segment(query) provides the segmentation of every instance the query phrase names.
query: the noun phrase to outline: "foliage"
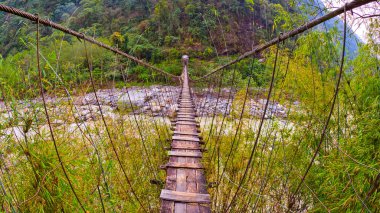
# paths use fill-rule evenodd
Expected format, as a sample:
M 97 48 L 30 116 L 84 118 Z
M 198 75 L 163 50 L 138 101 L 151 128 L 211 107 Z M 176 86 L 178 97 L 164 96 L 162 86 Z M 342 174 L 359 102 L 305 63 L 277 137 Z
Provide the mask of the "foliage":
M 253 59 L 243 60 L 204 81 L 194 83 L 197 95 L 203 96 L 207 88 L 214 97 L 222 88 L 233 93 L 231 108 L 225 119 L 220 115 L 215 116 L 214 127 L 204 121 L 202 128 L 208 152 L 204 154 L 208 183 L 216 183 L 216 188 L 209 188 L 214 212 L 224 212 L 247 168 L 248 176 L 243 182 L 238 199 L 231 204 L 236 212 L 252 211 L 293 212 L 343 212 L 378 211 L 380 196 L 379 190 L 380 174 L 380 88 L 378 31 L 379 23 L 375 19 L 370 24 L 369 42 L 361 46 L 357 56 L 345 60 L 343 77 L 329 124 L 325 127 L 332 101 L 340 65 L 342 45 L 338 27 L 325 32 L 310 31 L 296 39 L 279 44 L 279 55 L 275 46 Z M 120 154 L 121 164 L 142 203 L 152 211 L 159 211 L 159 192 L 162 186 L 152 186 L 150 180 L 164 180 L 164 172 L 157 170 L 166 160 L 163 144 L 169 136 L 164 118 L 157 124 L 157 117 L 138 115 L 136 120 L 131 114 L 137 106 L 119 103 L 118 116 L 105 116 L 109 134 L 99 115 L 85 125 L 79 125 L 83 118 L 75 112 L 75 97 L 94 92 L 90 82 L 94 80 L 96 88 L 143 86 L 154 84 L 175 84 L 172 80 L 152 70 L 90 44 L 78 39 L 47 28 L 42 28 L 40 61 L 44 94 L 48 97 L 48 108 L 62 161 L 58 160 L 54 144 L 48 131 L 47 120 L 40 98 L 36 53 L 35 25 L 22 19 L 1 14 L 0 19 L 4 21 L 1 32 L 0 81 L 1 107 L 6 107 L 0 118 L 0 184 L 2 188 L 0 200 L 1 211 L 40 212 L 76 212 L 80 207 L 60 166 L 64 164 L 74 188 L 89 212 L 102 212 L 102 203 L 107 211 L 120 212 L 142 212 L 115 155 L 115 151 Z M 240 0 L 207 1 L 195 0 L 126 0 L 87 0 L 49 1 L 32 0 L 28 1 L 0 1 L 49 18 L 91 36 L 106 44 L 120 49 L 176 75 L 182 72 L 181 55 L 190 54 L 189 72 L 193 79 L 237 57 L 235 54 L 251 49 L 253 45 L 298 25 L 306 19 L 305 15 L 296 13 L 297 5 L 294 1 Z M 267 116 L 263 119 L 262 132 L 258 134 L 261 116 L 249 114 L 253 105 L 266 105 L 258 100 L 266 98 L 273 69 L 275 73 L 270 107 L 281 105 L 286 109 L 286 117 Z M 326 128 L 326 133 L 322 145 L 299 191 L 295 193 Z M 238 120 L 244 107 L 242 122 Z M 83 134 L 81 126 L 89 128 Z M 247 166 L 252 153 L 252 165 Z M 90 78 L 89 66 L 94 78 Z M 243 108 L 245 96 L 248 100 Z
M 311 32 L 300 37 L 296 43 L 280 44 L 276 69 L 274 86 L 270 103 L 279 103 L 288 109 L 286 118 L 276 117 L 271 118 L 268 114 L 273 106 L 268 108 L 267 117 L 263 122 L 263 128 L 253 155 L 253 160 L 248 172 L 248 176 L 243 182 L 237 198 L 231 207 L 235 212 L 266 210 L 277 212 L 295 211 L 328 212 L 344 212 L 377 211 L 380 197 L 378 186 L 380 178 L 379 143 L 380 122 L 379 105 L 380 90 L 378 66 L 380 62 L 371 44 L 362 45 L 356 58 L 351 60 L 346 56 L 345 70 L 337 100 L 322 146 L 298 193 L 294 194 L 320 141 L 330 109 L 336 83 L 342 45 L 331 41 L 339 41 L 336 29 L 329 32 Z M 202 126 L 204 137 L 208 138 L 209 132 L 213 129 L 210 139 L 206 139 L 209 151 L 204 160 L 208 173 L 208 182 L 216 184 L 215 188 L 210 188 L 214 211 L 225 211 L 241 180 L 255 143 L 261 116 L 249 115 L 246 110 L 251 108 L 251 103 L 247 103 L 240 128 L 239 119 L 246 93 L 246 83 L 235 85 L 237 90 L 233 100 L 230 113 L 224 121 L 224 131 L 215 131 L 221 127 L 223 115 L 217 116 L 213 127 L 206 123 Z M 269 80 L 265 80 L 261 85 L 254 85 L 248 92 L 249 100 L 257 101 L 257 97 L 261 98 L 268 93 Z M 273 48 L 265 54 L 265 76 L 272 72 L 277 48 Z M 250 70 L 248 66 L 250 61 L 240 62 L 243 76 Z M 230 70 L 225 70 L 225 75 L 232 75 Z

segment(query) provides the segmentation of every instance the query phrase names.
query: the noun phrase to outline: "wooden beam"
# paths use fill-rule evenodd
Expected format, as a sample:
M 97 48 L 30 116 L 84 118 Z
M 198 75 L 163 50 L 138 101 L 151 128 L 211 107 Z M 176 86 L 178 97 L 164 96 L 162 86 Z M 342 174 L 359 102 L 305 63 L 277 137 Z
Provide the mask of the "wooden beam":
M 196 142 L 200 142 L 200 139 L 196 137 L 182 136 L 173 136 L 172 138 L 173 140 L 182 141 L 187 141 Z
M 202 164 L 198 163 L 190 163 L 174 162 L 170 162 L 168 163 L 163 167 L 170 168 L 176 168 L 193 169 L 204 169 L 204 166 Z
M 200 158 L 202 157 L 202 153 L 200 152 L 192 151 L 194 152 L 177 151 L 169 151 L 168 154 L 170 156 L 186 157 L 193 157 Z
M 192 193 L 186 192 L 182 192 L 169 190 L 163 189 L 161 192 L 160 197 L 161 199 L 166 200 L 174 201 L 178 202 L 189 203 L 204 203 L 209 204 L 210 202 L 210 195 L 208 194 Z
M 177 131 L 172 132 L 175 134 L 182 135 L 196 136 L 197 138 L 199 135 L 199 134 L 195 132 L 187 132 Z
M 178 149 L 193 150 L 202 150 L 202 149 L 199 145 L 198 146 L 195 142 L 194 145 L 186 145 L 180 144 L 182 145 L 178 144 L 174 145 L 175 144 L 171 145 L 172 150 L 173 149 Z

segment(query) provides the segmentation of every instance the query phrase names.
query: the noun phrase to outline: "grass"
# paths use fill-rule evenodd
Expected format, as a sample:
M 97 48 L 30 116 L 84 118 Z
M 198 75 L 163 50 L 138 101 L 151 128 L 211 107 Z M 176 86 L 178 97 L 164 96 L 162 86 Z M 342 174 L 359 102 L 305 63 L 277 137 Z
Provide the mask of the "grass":
M 62 161 L 74 188 L 83 206 L 90 212 L 101 212 L 103 207 L 108 211 L 127 212 L 136 212 L 143 211 L 131 193 L 131 188 L 128 184 L 119 164 L 104 125 L 100 119 L 79 123 L 79 127 L 75 124 L 72 113 L 50 115 L 52 120 L 62 120 L 65 124 L 53 124 L 53 131 Z M 60 166 L 46 123 L 39 120 L 34 115 L 32 126 L 25 133 L 25 137 L 16 138 L 14 134 L 3 135 L 3 141 L 0 145 L 0 150 L 3 150 L 0 161 L 1 169 L 1 180 L 7 194 L 2 201 L 4 211 L 10 211 L 13 207 L 16 211 L 27 212 L 52 212 L 61 211 L 74 212 L 81 208 L 74 196 Z M 117 119 L 105 118 L 113 144 L 133 188 L 145 208 L 155 211 L 159 210 L 159 193 L 162 187 L 150 184 L 151 179 L 164 180 L 165 174 L 158 168 L 167 160 L 163 149 L 163 145 L 168 137 L 165 124 L 161 120 L 157 120 L 155 126 L 150 117 L 138 116 L 138 122 L 142 131 L 143 141 L 138 133 L 136 124 L 130 115 L 121 115 Z M 19 114 L 17 119 L 21 120 L 30 119 Z M 69 105 L 60 107 L 60 109 L 66 108 L 66 112 L 70 112 Z M 143 145 L 147 148 L 146 152 Z

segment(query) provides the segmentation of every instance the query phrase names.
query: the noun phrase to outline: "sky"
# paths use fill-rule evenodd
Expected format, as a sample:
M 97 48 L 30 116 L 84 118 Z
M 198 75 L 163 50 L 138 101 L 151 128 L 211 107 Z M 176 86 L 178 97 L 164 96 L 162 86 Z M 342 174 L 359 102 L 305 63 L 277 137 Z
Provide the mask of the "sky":
M 368 32 L 368 26 L 370 22 L 368 18 L 364 19 L 359 17 L 361 16 L 365 16 L 377 14 L 380 14 L 380 6 L 379 2 L 374 2 L 367 5 L 365 5 L 359 8 L 354 9 L 352 12 L 349 12 L 348 19 L 348 23 L 356 34 L 363 42 L 367 42 L 368 40 L 367 34 Z M 334 10 L 335 8 L 343 6 L 344 4 L 353 1 L 351 0 L 321 0 L 324 4 L 326 8 L 330 11 Z M 380 16 L 375 18 L 380 19 Z M 344 18 L 341 15 L 340 18 Z

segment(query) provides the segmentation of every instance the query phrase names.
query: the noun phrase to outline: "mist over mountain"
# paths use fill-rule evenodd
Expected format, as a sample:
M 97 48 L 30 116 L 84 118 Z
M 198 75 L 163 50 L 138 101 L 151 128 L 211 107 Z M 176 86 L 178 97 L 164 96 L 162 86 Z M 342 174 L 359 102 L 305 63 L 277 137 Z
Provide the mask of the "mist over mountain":
M 359 44 L 364 42 L 359 38 L 359 37 L 353 30 L 350 25 L 347 25 L 347 29 L 346 50 L 346 54 L 351 58 L 352 58 L 357 55 L 359 47 Z M 336 27 L 338 31 L 339 32 L 343 32 L 344 28 L 344 20 L 339 17 L 335 17 L 321 24 L 314 29 L 322 31 L 330 30 Z M 305 2 L 310 3 L 310 1 L 311 1 L 314 6 L 319 7 L 322 11 L 326 11 L 326 8 L 323 2 L 320 0 L 304 0 Z M 321 17 L 322 16 L 326 14 L 326 12 L 322 12 L 324 13 L 318 13 L 318 14 L 315 18 Z M 344 39 L 339 39 L 341 43 Z M 343 38 L 343 33 L 340 34 L 342 34 L 342 38 Z

